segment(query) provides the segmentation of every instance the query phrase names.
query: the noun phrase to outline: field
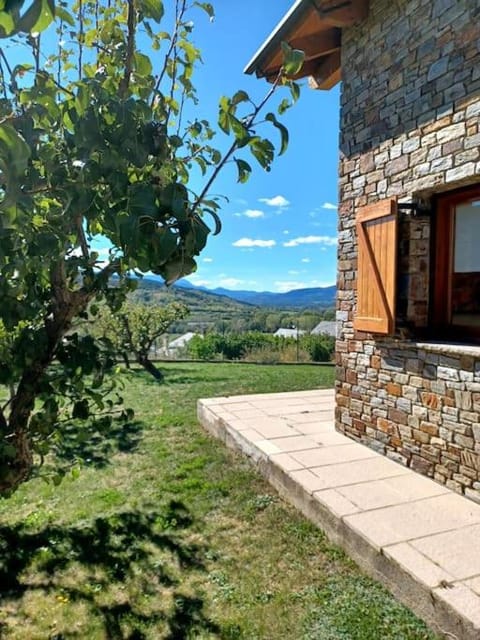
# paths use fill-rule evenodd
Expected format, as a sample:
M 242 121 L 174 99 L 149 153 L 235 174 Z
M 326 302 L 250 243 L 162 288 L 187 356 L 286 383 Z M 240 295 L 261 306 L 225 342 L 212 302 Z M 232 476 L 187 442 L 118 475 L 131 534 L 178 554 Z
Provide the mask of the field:
M 434 635 L 380 586 L 368 578 L 316 528 L 280 499 L 246 461 L 206 435 L 195 421 L 196 398 L 250 392 L 270 392 L 332 386 L 334 368 L 317 366 L 262 366 L 242 364 L 169 364 L 162 365 L 166 382 L 159 384 L 140 371 L 124 373 L 126 401 L 136 412 L 135 421 L 122 431 L 113 429 L 106 440 L 84 425 L 81 439 L 74 433 L 58 450 L 58 457 L 83 460 L 79 477 L 67 477 L 57 488 L 37 477 L 22 487 L 11 499 L 0 501 L 0 637 L 9 640 L 118 639 L 191 640 L 434 640 Z

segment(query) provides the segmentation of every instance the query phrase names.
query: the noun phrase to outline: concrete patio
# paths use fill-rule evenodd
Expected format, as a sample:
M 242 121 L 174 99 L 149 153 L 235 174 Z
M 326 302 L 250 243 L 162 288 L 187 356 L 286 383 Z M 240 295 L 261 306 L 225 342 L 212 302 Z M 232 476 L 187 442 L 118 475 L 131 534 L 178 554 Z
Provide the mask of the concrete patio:
M 391 592 L 426 621 L 436 631 L 450 639 L 480 640 L 480 505 L 473 502 L 336 432 L 333 423 L 334 397 L 332 389 L 274 394 L 263 394 L 204 399 L 198 402 L 198 417 L 204 427 L 228 446 L 248 455 L 279 493 L 323 529 L 331 540 L 343 547 L 368 573 L 385 584 Z

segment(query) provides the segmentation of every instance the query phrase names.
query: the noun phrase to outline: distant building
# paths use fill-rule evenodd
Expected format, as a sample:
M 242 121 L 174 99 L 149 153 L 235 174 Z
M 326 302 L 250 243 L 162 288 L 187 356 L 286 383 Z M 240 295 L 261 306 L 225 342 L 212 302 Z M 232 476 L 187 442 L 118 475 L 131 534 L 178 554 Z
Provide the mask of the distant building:
M 188 332 L 176 338 L 169 343 L 167 343 L 167 336 L 163 336 L 163 345 L 156 353 L 158 356 L 166 358 L 171 358 L 175 359 L 181 355 L 183 355 L 183 351 L 190 341 L 194 336 L 198 336 L 203 337 L 202 335 L 194 332 Z
M 296 339 L 300 334 L 300 336 L 305 334 L 306 332 L 302 330 L 299 330 L 295 328 L 279 328 L 273 335 L 278 336 L 286 338 L 294 338 Z
M 336 338 L 336 321 L 321 321 L 312 329 L 311 334 L 314 335 L 328 335 Z
M 193 332 L 188 332 L 171 341 L 168 345 L 167 350 L 169 351 L 173 350 L 173 351 L 184 348 L 190 341 L 194 336 L 201 335 Z

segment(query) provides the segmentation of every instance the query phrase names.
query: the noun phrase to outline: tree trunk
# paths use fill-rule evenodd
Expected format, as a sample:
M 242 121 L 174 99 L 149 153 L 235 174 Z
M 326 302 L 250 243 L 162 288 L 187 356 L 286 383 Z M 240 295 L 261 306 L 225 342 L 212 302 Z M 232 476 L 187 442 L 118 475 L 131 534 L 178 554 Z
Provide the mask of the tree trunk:
M 127 369 L 131 369 L 129 360 L 128 355 L 126 352 L 122 352 L 122 358 L 124 361 L 125 366 Z
M 163 373 L 158 369 L 154 365 L 148 358 L 147 356 L 138 356 L 137 360 L 140 365 L 158 381 L 162 381 L 164 377 Z
M 13 446 L 13 452 L 6 455 L 2 452 L 0 459 L 0 495 L 7 498 L 18 486 L 29 478 L 33 465 L 33 457 L 30 444 L 30 439 L 26 430 L 22 429 L 12 433 L 10 437 L 5 437 L 5 444 Z
M 34 408 L 40 382 L 43 376 L 54 358 L 59 343 L 70 327 L 73 318 L 85 309 L 91 296 L 83 292 L 74 294 L 70 293 L 66 287 L 61 287 L 61 273 L 59 279 L 54 272 L 52 286 L 54 293 L 52 302 L 53 316 L 45 322 L 46 342 L 44 349 L 38 353 L 36 358 L 29 368 L 25 369 L 12 399 L 8 420 L 1 424 L 0 435 L 3 442 L 0 442 L 0 495 L 7 496 L 17 489 L 19 485 L 28 479 L 31 474 L 34 462 L 29 431 L 29 422 Z M 1 450 L 1 444 L 7 447 L 6 451 Z M 58 271 L 64 268 L 61 264 Z

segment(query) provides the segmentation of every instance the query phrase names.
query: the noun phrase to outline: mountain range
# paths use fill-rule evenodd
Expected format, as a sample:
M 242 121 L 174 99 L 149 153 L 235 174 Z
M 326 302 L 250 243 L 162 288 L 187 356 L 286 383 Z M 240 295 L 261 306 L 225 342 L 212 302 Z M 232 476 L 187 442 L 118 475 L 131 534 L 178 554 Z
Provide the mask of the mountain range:
M 334 306 L 336 294 L 336 286 L 309 288 L 291 290 L 284 293 L 278 293 L 266 291 L 262 292 L 243 290 L 232 290 L 224 288 L 219 288 L 211 289 L 201 286 L 196 286 L 186 279 L 181 279 L 173 286 L 188 289 L 198 290 L 208 293 L 227 297 L 237 301 L 258 306 L 279 307 L 283 308 L 296 307 L 322 307 L 322 308 Z

